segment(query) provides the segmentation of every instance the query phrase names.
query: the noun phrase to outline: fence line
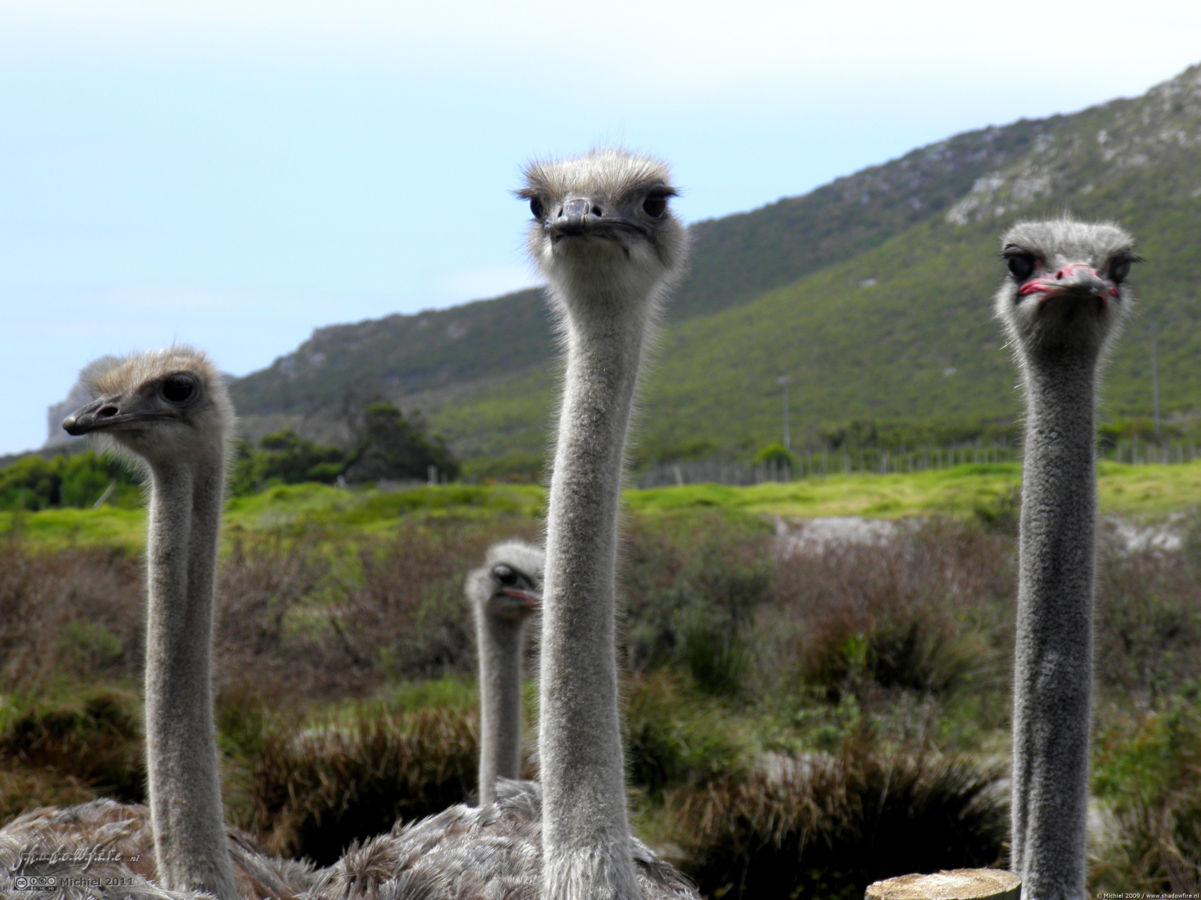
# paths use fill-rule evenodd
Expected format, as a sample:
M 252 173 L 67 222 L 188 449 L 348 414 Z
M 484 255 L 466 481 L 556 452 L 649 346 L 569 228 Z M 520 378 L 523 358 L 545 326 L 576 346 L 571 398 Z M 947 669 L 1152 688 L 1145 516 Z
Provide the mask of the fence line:
M 888 450 L 875 449 L 841 450 L 796 457 L 794 466 L 782 461 L 753 464 L 714 460 L 651 464 L 636 479 L 639 488 L 705 483 L 741 486 L 770 482 L 785 482 L 820 476 L 858 472 L 893 474 L 947 469 L 963 465 L 991 464 L 1021 461 L 1021 446 L 999 444 Z M 1135 465 L 1188 463 L 1201 457 L 1201 446 L 1193 441 L 1177 441 L 1159 444 L 1135 438 L 1098 449 L 1098 457 L 1105 460 Z

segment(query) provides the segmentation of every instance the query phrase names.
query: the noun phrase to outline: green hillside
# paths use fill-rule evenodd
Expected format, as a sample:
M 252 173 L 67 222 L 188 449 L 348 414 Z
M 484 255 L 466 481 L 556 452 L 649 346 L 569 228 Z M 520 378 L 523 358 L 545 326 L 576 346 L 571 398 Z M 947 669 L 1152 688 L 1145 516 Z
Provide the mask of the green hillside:
M 756 211 L 693 225 L 692 273 L 673 297 L 643 396 L 637 451 L 642 460 L 711 455 L 742 458 L 780 435 L 780 376 L 788 376 L 794 443 L 816 447 L 855 421 L 860 434 L 895 424 L 937 440 L 968 440 L 983 429 L 1009 426 L 1019 415 L 1014 375 L 990 310 L 1000 273 L 998 235 L 1015 219 L 1063 214 L 1118 220 L 1136 235 L 1144 258 L 1131 281 L 1140 303 L 1106 378 L 1105 416 L 1143 417 L 1151 414 L 1150 333 L 1158 325 L 1161 405 L 1166 415 L 1187 419 L 1201 407 L 1201 371 L 1197 366 L 1201 313 L 1192 286 L 1201 275 L 1201 259 L 1191 250 L 1201 232 L 1201 67 L 1195 67 L 1137 99 L 1117 100 L 1079 113 L 966 133 Z M 235 401 L 252 426 L 258 416 L 285 414 L 304 431 L 329 421 L 351 397 L 377 394 L 424 413 L 463 459 L 539 457 L 545 450 L 557 381 L 557 356 L 543 301 L 535 290 L 446 310 L 320 329 L 293 354 L 234 384 Z

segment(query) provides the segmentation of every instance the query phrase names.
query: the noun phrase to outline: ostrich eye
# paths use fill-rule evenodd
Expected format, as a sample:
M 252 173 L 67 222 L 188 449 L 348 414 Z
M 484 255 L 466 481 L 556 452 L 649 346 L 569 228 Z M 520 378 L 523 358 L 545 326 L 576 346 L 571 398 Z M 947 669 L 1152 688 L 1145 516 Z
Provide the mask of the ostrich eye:
M 1121 254 L 1113 259 L 1110 263 L 1108 269 L 1108 274 L 1111 280 L 1116 284 L 1122 283 L 1129 275 L 1132 263 L 1137 260 L 1128 254 Z
M 1013 251 L 1005 253 L 1005 260 L 1009 273 L 1019 282 L 1025 281 L 1034 271 L 1036 264 L 1036 259 L 1032 254 L 1020 251 Z
M 509 586 L 517 583 L 517 576 L 513 569 L 504 564 L 498 564 L 492 568 L 492 574 L 495 580 L 502 585 Z
M 532 197 L 530 200 L 530 209 L 532 214 L 535 219 L 541 219 L 544 217 L 545 209 L 543 202 L 537 197 Z
M 663 216 L 667 209 L 668 200 L 669 194 L 659 191 L 655 191 L 648 194 L 644 200 L 642 207 L 644 212 L 653 218 L 659 218 Z
M 160 389 L 161 396 L 167 401 L 174 404 L 181 404 L 190 401 L 197 391 L 197 383 L 194 377 L 186 373 L 179 373 L 167 377 L 162 381 Z

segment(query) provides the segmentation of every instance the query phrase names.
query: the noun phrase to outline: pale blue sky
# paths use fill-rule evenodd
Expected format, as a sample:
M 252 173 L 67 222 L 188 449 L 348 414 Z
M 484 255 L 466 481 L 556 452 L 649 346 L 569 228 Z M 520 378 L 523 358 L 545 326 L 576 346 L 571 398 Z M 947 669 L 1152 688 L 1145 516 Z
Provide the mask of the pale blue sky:
M 967 129 L 1080 109 L 1119 96 L 1134 96 L 1201 60 L 1201 4 L 1188 0 L 1128 4 L 1047 0 L 1033 7 L 954 2 L 633 2 L 419 3 L 376 0 L 0 0 L 0 375 L 8 385 L 0 418 L 0 454 L 37 447 L 46 437 L 46 406 L 63 399 L 81 367 L 95 356 L 188 341 L 209 351 L 223 369 L 239 375 L 267 366 L 320 326 L 467 302 L 536 283 L 520 249 L 528 210 L 509 194 L 529 158 L 576 154 L 597 143 L 619 143 L 669 160 L 684 194 L 675 206 L 687 222 L 750 210 Z

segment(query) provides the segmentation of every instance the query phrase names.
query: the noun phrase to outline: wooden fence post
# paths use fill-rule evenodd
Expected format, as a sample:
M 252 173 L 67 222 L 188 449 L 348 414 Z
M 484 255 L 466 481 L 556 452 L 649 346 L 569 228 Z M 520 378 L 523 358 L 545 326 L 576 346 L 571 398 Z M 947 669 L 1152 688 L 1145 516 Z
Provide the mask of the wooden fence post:
M 959 869 L 928 875 L 909 875 L 896 877 L 873 883 L 866 889 L 865 900 L 1021 900 L 1020 878 L 1012 873 L 995 869 Z

